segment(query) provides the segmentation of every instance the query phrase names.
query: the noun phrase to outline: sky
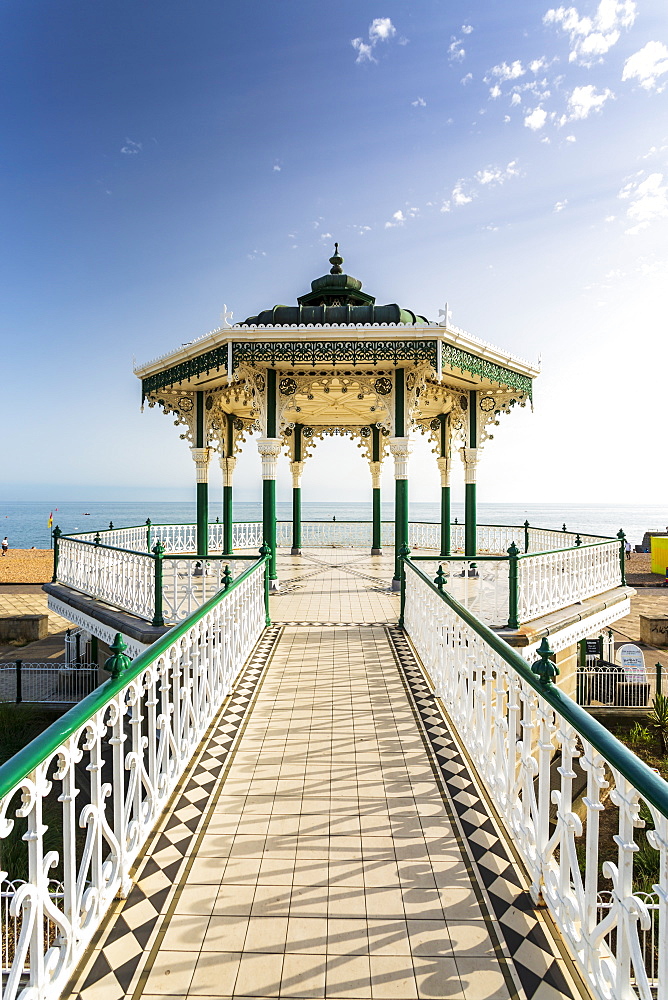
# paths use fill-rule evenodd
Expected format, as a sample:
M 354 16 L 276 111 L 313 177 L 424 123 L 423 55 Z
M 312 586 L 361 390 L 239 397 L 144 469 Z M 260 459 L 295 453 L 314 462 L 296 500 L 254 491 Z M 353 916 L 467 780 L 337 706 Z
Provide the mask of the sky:
M 668 492 L 666 452 L 668 232 L 668 11 L 664 0 L 580 0 L 573 8 L 529 0 L 512 3 L 406 0 L 293 0 L 289 3 L 152 0 L 5 0 L 0 9 L 1 211 L 0 500 L 194 498 L 194 463 L 170 420 L 155 409 L 140 413 L 140 386 L 132 369 L 220 326 L 225 307 L 237 321 L 277 303 L 291 304 L 326 270 L 337 239 L 348 272 L 382 303 L 397 302 L 436 321 L 447 300 L 456 327 L 541 367 L 532 408 L 509 414 L 483 449 L 478 468 L 480 499 L 491 502 L 662 503 Z M 367 500 L 370 480 L 355 443 L 336 439 L 319 444 L 303 475 L 304 500 Z M 438 499 L 439 478 L 427 441 L 417 440 L 410 474 L 413 500 Z M 238 463 L 235 485 L 239 500 L 260 497 L 260 462 L 252 439 Z M 290 496 L 287 459 L 280 460 L 278 499 Z M 462 462 L 453 460 L 454 498 L 463 496 Z M 393 481 L 389 459 L 382 484 L 390 500 Z M 212 466 L 212 496 L 220 494 L 220 472 Z

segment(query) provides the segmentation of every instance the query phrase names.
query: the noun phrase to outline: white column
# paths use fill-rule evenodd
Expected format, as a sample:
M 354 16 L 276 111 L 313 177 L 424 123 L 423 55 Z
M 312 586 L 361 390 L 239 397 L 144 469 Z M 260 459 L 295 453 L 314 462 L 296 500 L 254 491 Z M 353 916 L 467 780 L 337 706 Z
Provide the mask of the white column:
M 304 465 L 303 461 L 296 462 L 295 460 L 290 463 L 290 469 L 292 477 L 292 483 L 293 489 L 297 489 L 301 488 L 301 478 L 303 473 Z
M 409 458 L 413 448 L 413 442 L 410 437 L 396 437 L 388 439 L 389 450 L 394 459 L 394 476 L 395 480 L 408 480 L 408 472 Z
M 447 457 L 439 457 L 437 460 L 437 466 L 439 470 L 442 488 L 446 488 L 450 486 L 450 459 Z
M 460 454 L 465 467 L 465 485 L 474 485 L 476 482 L 476 476 L 479 453 L 479 449 L 475 448 L 461 447 Z
M 276 480 L 278 458 L 282 447 L 282 439 L 278 438 L 262 438 L 257 441 L 258 450 L 262 460 L 262 480 Z
M 382 462 L 377 462 L 369 461 L 372 483 L 372 489 L 380 489 L 381 487 Z
M 229 487 L 233 487 L 233 476 L 237 460 L 236 457 L 225 458 L 221 456 L 220 462 L 223 478 L 223 486 Z

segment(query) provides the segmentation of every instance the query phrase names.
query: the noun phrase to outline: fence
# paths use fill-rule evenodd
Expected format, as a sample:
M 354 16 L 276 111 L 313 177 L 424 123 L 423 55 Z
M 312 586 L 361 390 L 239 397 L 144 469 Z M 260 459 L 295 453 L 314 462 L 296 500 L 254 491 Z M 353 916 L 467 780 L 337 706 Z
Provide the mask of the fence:
M 534 902 L 544 901 L 594 995 L 601 1000 L 665 1000 L 668 996 L 668 785 L 551 682 L 555 671 L 545 644 L 533 667 L 445 591 L 441 593 L 415 562 L 406 559 L 402 609 L 404 624 L 478 776 L 528 870 Z M 647 893 L 654 893 L 651 914 L 647 901 Z M 646 961 L 648 946 L 652 952 L 652 962 Z
M 2 1000 L 24 997 L 56 997 L 68 980 L 116 896 L 130 891 L 130 870 L 192 756 L 267 623 L 267 557 L 263 557 L 223 591 L 132 661 L 119 654 L 113 664 L 112 677 L 0 768 L 0 881 L 7 880 L 15 886 L 7 907 L 1 909 L 4 970 Z M 62 891 L 53 893 L 49 873 L 62 884 Z
M 577 668 L 577 701 L 579 705 L 587 707 L 649 707 L 657 692 L 661 692 L 661 664 L 657 664 L 656 673 L 644 669 L 632 670 L 613 663 L 601 662 L 600 664 Z
M 98 671 L 97 664 L 79 664 L 74 668 L 67 663 L 41 662 L 26 662 L 19 659 L 12 663 L 0 662 L 0 702 L 66 704 L 72 704 L 80 701 L 94 690 L 98 683 Z

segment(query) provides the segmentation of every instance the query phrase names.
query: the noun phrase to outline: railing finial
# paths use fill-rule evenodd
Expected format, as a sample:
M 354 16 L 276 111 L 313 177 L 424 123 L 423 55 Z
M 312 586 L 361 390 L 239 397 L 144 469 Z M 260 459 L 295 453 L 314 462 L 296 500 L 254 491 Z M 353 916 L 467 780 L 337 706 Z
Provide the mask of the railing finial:
M 538 675 L 541 683 L 545 686 L 552 684 L 559 671 L 555 663 L 549 659 L 555 653 L 550 647 L 547 637 L 543 637 L 537 652 L 540 659 L 533 663 L 531 667 L 532 672 Z
M 112 679 L 118 678 L 124 670 L 126 670 L 132 663 L 132 659 L 123 652 L 127 647 L 120 632 L 117 632 L 113 643 L 110 647 L 113 655 L 105 661 L 105 669 L 108 670 Z

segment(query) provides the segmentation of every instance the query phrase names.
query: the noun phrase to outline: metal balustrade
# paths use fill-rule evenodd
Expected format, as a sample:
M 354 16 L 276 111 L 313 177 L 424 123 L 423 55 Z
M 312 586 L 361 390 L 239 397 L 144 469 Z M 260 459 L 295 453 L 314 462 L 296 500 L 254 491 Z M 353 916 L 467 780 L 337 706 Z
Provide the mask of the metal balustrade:
M 668 996 L 668 785 L 551 682 L 552 665 L 545 653 L 533 667 L 446 592 L 440 591 L 413 561 L 404 560 L 403 622 L 475 770 L 530 875 L 532 899 L 545 903 L 594 995 L 601 1000 L 665 1000 Z M 601 850 L 609 855 L 600 868 Z M 649 905 L 646 892 L 654 893 Z
M 224 590 L 131 662 L 126 656 L 115 661 L 113 676 L 0 768 L 0 858 L 2 966 L 2 1000 L 57 997 L 66 984 L 116 897 L 129 892 L 131 869 L 193 755 L 268 622 L 266 557 L 262 557 Z
M 0 702 L 64 704 L 72 704 L 80 701 L 94 690 L 98 683 L 98 664 L 84 663 L 73 666 L 65 662 L 28 662 L 18 659 L 13 662 L 4 662 L 0 664 Z
M 616 539 L 522 526 L 478 525 L 478 554 L 475 560 L 464 555 L 464 525 L 451 525 L 451 554 L 440 561 L 457 597 L 488 625 L 514 627 L 623 585 L 623 537 Z M 145 526 L 58 537 L 54 546 L 58 563 L 58 581 L 155 623 L 180 621 L 222 584 L 223 557 L 223 524 L 209 524 L 209 551 L 204 572 L 201 557 L 196 556 L 195 525 L 155 525 L 148 522 Z M 371 548 L 372 522 L 340 521 L 302 521 L 302 548 L 326 547 Z M 441 552 L 440 524 L 428 522 L 409 522 L 409 545 L 413 550 Z M 241 553 L 262 546 L 262 523 L 251 521 L 233 524 L 233 547 Z M 277 547 L 292 546 L 292 521 L 278 521 L 277 526 Z M 394 521 L 382 523 L 382 545 L 388 548 L 394 545 Z M 156 556 L 146 548 L 159 542 L 164 548 L 159 570 Z M 107 545 L 107 537 L 137 546 L 136 550 Z M 180 554 L 179 563 L 169 563 Z M 555 546 L 545 552 L 541 546 Z

